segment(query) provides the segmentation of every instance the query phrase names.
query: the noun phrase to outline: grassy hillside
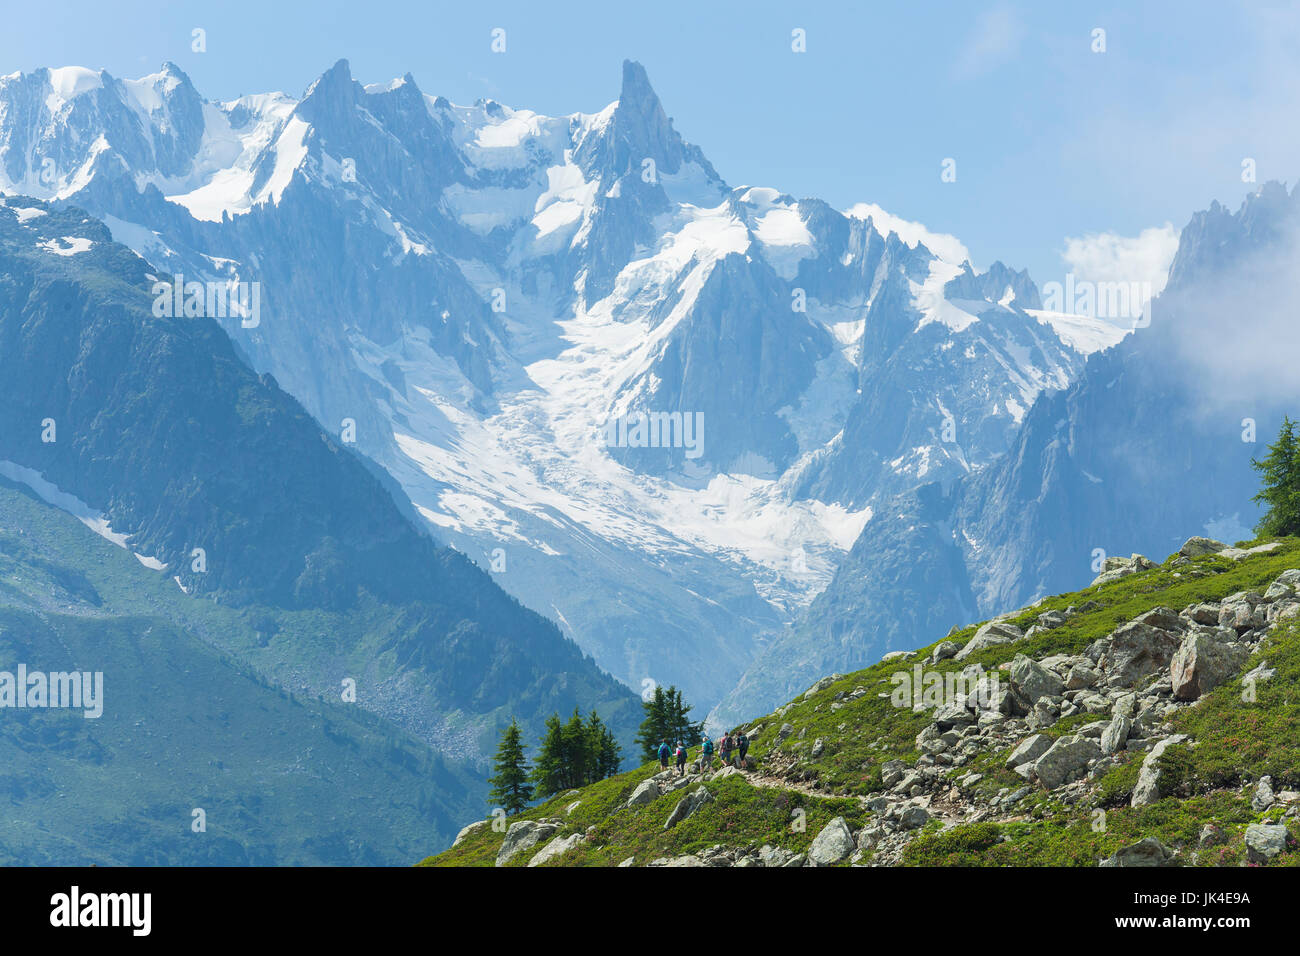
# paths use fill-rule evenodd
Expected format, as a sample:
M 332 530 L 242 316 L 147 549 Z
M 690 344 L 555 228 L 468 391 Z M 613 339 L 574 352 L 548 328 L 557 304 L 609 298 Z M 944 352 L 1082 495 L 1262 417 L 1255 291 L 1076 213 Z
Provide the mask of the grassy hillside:
M 294 697 L 212 646 L 214 634 L 229 642 L 259 640 L 246 613 L 186 597 L 173 581 L 20 487 L 0 478 L 0 670 L 103 671 L 104 709 L 100 719 L 86 719 L 79 710 L 0 709 L 0 865 L 307 864 L 401 864 L 414 858 L 433 840 L 448 843 L 460 820 L 482 806 L 484 787 L 477 769 L 442 758 L 398 727 L 354 705 Z M 191 831 L 194 808 L 206 811 L 206 833 Z
M 1244 592 L 1265 593 L 1282 572 L 1300 567 L 1300 539 L 1283 539 L 1271 550 L 1242 557 L 1173 555 L 1162 564 L 1077 591 L 1049 598 L 1003 619 L 1027 632 L 1047 611 L 1054 625 L 956 660 L 934 653 L 943 641 L 856 672 L 819 681 L 807 695 L 747 724 L 758 769 L 720 779 L 696 774 L 689 785 L 627 810 L 625 802 L 658 768 L 651 765 L 549 801 L 516 819 L 559 822 L 548 840 L 583 834 L 571 849 L 544 865 L 615 865 L 633 857 L 635 865 L 671 860 L 685 865 L 751 865 L 763 845 L 805 854 L 828 821 L 839 816 L 857 837 L 857 852 L 836 862 L 909 865 L 1092 865 L 1143 838 L 1154 837 L 1175 853 L 1179 864 L 1238 865 L 1251 859 L 1243 841 L 1248 825 L 1282 821 L 1292 835 L 1287 849 L 1263 864 L 1300 866 L 1300 655 L 1300 616 L 1289 615 L 1240 637 L 1257 642 L 1236 675 L 1191 703 L 1169 700 L 1156 672 L 1134 694 L 1160 700 L 1147 737 L 1130 736 L 1130 746 L 1093 763 L 1084 778 L 1056 788 L 1034 783 L 1006 767 L 1010 751 L 1036 731 L 1050 741 L 1098 735 L 1111 717 L 1109 701 L 1085 688 L 1073 697 L 1087 705 L 1059 718 L 1011 718 L 961 747 L 926 751 L 922 734 L 935 718 L 932 708 L 903 709 L 891 703 L 892 676 L 923 662 L 925 672 L 956 673 L 974 664 L 1005 679 L 1017 654 L 1050 664 L 1076 660 L 1090 645 L 1156 607 L 1178 612 Z M 493 865 L 506 835 L 485 825 L 466 835 L 456 848 L 424 860 L 424 865 Z M 1130 806 L 1140 769 L 1157 740 L 1187 735 L 1156 759 L 1160 786 L 1153 803 Z M 680 800 L 703 786 L 715 797 L 671 830 L 663 825 Z M 900 793 L 894 778 L 916 770 L 933 777 L 921 782 L 924 795 Z M 1259 779 L 1269 774 L 1278 799 L 1263 810 L 1252 805 Z M 1244 695 L 1242 675 L 1266 661 L 1275 674 Z M 981 630 L 974 624 L 943 639 L 964 646 Z M 915 803 L 927 812 L 899 826 L 897 812 Z M 507 865 L 525 865 L 536 850 L 514 856 Z M 720 844 L 728 854 L 701 852 Z M 1300 601 L 1290 592 L 1277 601 Z

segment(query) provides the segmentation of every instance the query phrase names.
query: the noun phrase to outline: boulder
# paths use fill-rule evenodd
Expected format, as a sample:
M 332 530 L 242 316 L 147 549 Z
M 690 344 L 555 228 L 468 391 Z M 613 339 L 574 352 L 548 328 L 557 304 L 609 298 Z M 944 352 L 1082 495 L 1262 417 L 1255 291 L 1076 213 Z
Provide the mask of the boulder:
M 1279 824 L 1251 824 L 1246 828 L 1245 841 L 1249 861 L 1257 863 L 1267 863 L 1286 850 L 1288 834 L 1287 827 Z
M 931 817 L 924 807 L 912 805 L 903 809 L 899 815 L 898 823 L 901 829 L 906 830 L 918 829 L 926 824 Z
M 1272 786 L 1272 777 L 1264 774 L 1260 779 L 1255 792 L 1251 800 L 1251 806 L 1257 812 L 1263 812 L 1273 805 L 1276 799 Z
M 1178 734 L 1160 740 L 1146 756 L 1140 768 L 1138 780 L 1130 800 L 1130 805 L 1136 807 L 1154 803 L 1159 797 L 1159 774 L 1158 761 L 1168 747 L 1188 740 L 1185 735 Z
M 935 725 L 941 730 L 948 730 L 967 726 L 975 722 L 975 717 L 961 701 L 940 706 L 936 711 L 934 717 Z
M 1123 749 L 1132 725 L 1132 720 L 1129 716 L 1115 715 L 1111 720 L 1101 735 L 1100 745 L 1103 754 L 1109 755 Z
M 1137 616 L 1134 621 L 1164 630 L 1171 631 L 1177 631 L 1185 629 L 1187 625 L 1177 612 L 1165 606 L 1157 606 Z
M 1185 557 L 1192 558 L 1219 552 L 1228 547 L 1224 542 L 1201 536 L 1193 536 L 1186 541 L 1179 550 L 1178 554 Z
M 1218 603 L 1200 603 L 1184 609 L 1180 616 L 1196 624 L 1204 626 L 1218 626 L 1219 618 L 1221 608 Z
M 934 650 L 932 655 L 932 659 L 935 663 L 954 657 L 960 650 L 962 645 L 950 640 L 944 640 L 937 645 Z
M 1101 639 L 1107 643 L 1104 652 L 1109 665 L 1106 669 L 1107 680 L 1112 686 L 1135 687 L 1148 678 L 1167 671 L 1170 661 L 1182 642 L 1179 635 L 1136 621 L 1122 625 L 1106 638 Z
M 1037 662 L 1023 654 L 1017 654 L 1011 663 L 1009 674 L 1011 686 L 1027 705 L 1031 705 L 1040 698 L 1046 696 L 1059 696 L 1065 688 L 1060 678 Z
M 532 848 L 539 843 L 552 837 L 561 828 L 557 821 L 547 821 L 523 820 L 511 824 L 496 857 L 496 866 L 502 866 L 519 853 Z
M 1171 660 L 1170 669 L 1173 696 L 1180 700 L 1194 700 L 1239 673 L 1249 654 L 1247 649 L 1238 645 L 1224 644 L 1214 638 L 1209 631 L 1200 630 L 1188 634 Z
M 1117 867 L 1156 867 L 1175 866 L 1173 851 L 1152 836 L 1122 848 L 1110 857 L 1101 862 L 1100 866 Z
M 664 824 L 664 829 L 668 830 L 691 816 L 702 807 L 714 799 L 712 792 L 705 787 L 701 787 L 680 800 Z
M 634 790 L 625 804 L 626 809 L 644 805 L 652 801 L 661 795 L 659 784 L 654 778 L 648 778 L 640 783 Z
M 964 660 L 972 654 L 990 647 L 1013 642 L 1022 638 L 1024 634 L 1019 628 L 1004 621 L 996 620 L 986 623 L 979 629 L 971 640 L 958 652 L 953 656 L 958 660 Z
M 529 860 L 528 867 L 534 867 L 539 866 L 554 858 L 559 856 L 578 846 L 583 840 L 583 833 L 574 833 L 567 837 L 557 836 L 548 843 L 536 854 Z
M 808 699 L 827 688 L 837 680 L 841 675 L 836 674 L 824 677 L 819 680 L 806 691 L 803 695 L 803 699 Z
M 1068 673 L 1064 686 L 1065 690 L 1078 690 L 1094 686 L 1100 680 L 1100 676 L 1092 665 L 1087 662 L 1082 662 L 1073 666 Z
M 1024 740 L 1014 748 L 1007 758 L 1006 765 L 1008 769 L 1014 769 L 1024 764 L 1034 762 L 1047 751 L 1053 744 L 1053 738 L 1045 734 L 1034 734 Z
M 453 848 L 458 845 L 471 834 L 480 829 L 489 825 L 491 821 L 484 819 L 469 824 L 460 830 L 453 843 Z
M 1096 741 L 1074 735 L 1067 735 L 1056 740 L 1034 763 L 1034 776 L 1045 789 L 1052 790 L 1083 775 L 1089 763 L 1102 755 L 1101 749 Z
M 836 817 L 825 826 L 813 841 L 808 853 L 809 860 L 816 866 L 825 866 L 835 864 L 848 857 L 857 847 L 853 835 L 843 817 Z

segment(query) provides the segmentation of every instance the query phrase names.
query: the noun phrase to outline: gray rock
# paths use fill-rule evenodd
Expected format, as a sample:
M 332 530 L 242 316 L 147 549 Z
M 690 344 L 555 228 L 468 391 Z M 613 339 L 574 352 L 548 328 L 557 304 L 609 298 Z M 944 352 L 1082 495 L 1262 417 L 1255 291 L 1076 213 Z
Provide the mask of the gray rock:
M 1107 680 L 1112 686 L 1135 687 L 1150 677 L 1167 672 L 1169 665 L 1181 642 L 1179 635 L 1134 620 L 1119 627 L 1103 641 L 1107 642 L 1105 653 L 1108 660 Z
M 1224 645 L 1204 631 L 1197 631 L 1187 635 L 1172 659 L 1170 669 L 1173 697 L 1182 700 L 1194 700 L 1236 675 L 1241 669 L 1249 655 L 1247 649 L 1237 645 Z
M 1178 554 L 1189 558 L 1193 558 L 1221 551 L 1228 547 L 1224 542 L 1201 536 L 1193 536 L 1187 540 L 1179 550 Z
M 1198 842 L 1199 846 L 1203 848 L 1221 844 L 1225 842 L 1226 836 L 1223 830 L 1215 824 L 1211 823 L 1207 823 L 1200 831 Z
M 658 782 L 652 777 L 641 782 L 633 791 L 624 807 L 631 808 L 647 804 L 658 798 L 661 794 Z
M 1285 826 L 1278 824 L 1251 824 L 1246 828 L 1245 841 L 1249 861 L 1257 863 L 1267 863 L 1286 850 L 1288 832 Z
M 1103 753 L 1109 755 L 1123 749 L 1132 725 L 1132 719 L 1126 716 L 1118 715 L 1112 718 L 1101 737 L 1100 745 Z
M 1251 800 L 1251 806 L 1257 812 L 1263 812 L 1273 805 L 1276 799 L 1272 786 L 1272 777 L 1264 774 L 1259 781 L 1255 792 Z
M 803 699 L 808 699 L 833 684 L 841 675 L 836 674 L 824 677 L 819 680 L 803 694 Z
M 937 645 L 934 650 L 932 655 L 932 659 L 935 663 L 954 657 L 959 651 L 962 646 L 951 640 L 944 640 Z
M 1181 615 L 1196 624 L 1204 626 L 1217 626 L 1219 622 L 1220 605 L 1216 603 L 1201 603 L 1185 608 Z
M 825 866 L 837 863 L 849 856 L 857 847 L 852 833 L 843 817 L 836 817 L 825 826 L 813 841 L 808 854 L 809 859 L 816 866 Z
M 664 829 L 668 830 L 697 812 L 700 808 L 714 800 L 712 792 L 702 785 L 700 788 L 680 800 L 664 824 Z
M 1061 679 L 1037 662 L 1023 654 L 1019 654 L 1014 657 L 1009 670 L 1011 688 L 1030 706 L 1042 696 L 1059 696 L 1064 688 Z
M 1045 734 L 1034 734 L 1024 740 L 1014 748 L 1007 758 L 1006 765 L 1008 769 L 1015 769 L 1023 764 L 1032 763 L 1044 754 L 1053 744 L 1053 738 Z
M 567 837 L 557 836 L 548 843 L 536 854 L 529 860 L 528 867 L 534 867 L 539 866 L 561 855 L 578 846 L 583 840 L 583 833 L 574 833 Z
M 899 815 L 898 822 L 901 829 L 908 830 L 917 829 L 925 825 L 930 819 L 929 813 L 922 807 L 913 805 L 905 808 Z
M 942 730 L 947 730 L 957 727 L 964 727 L 974 723 L 976 718 L 961 701 L 939 706 L 935 713 L 935 725 Z
M 618 868 L 628 868 L 634 866 L 635 862 L 635 857 L 633 856 L 625 859 L 618 864 Z
M 998 619 L 987 623 L 980 628 L 973 637 L 954 657 L 958 660 L 964 660 L 972 654 L 990 647 L 1013 642 L 1022 638 L 1025 634 L 1017 627 Z
M 1119 867 L 1154 867 L 1175 866 L 1173 851 L 1152 836 L 1122 848 L 1113 855 L 1102 862 L 1100 866 Z
M 820 757 L 823 753 L 825 747 L 823 739 L 819 737 L 815 740 L 810 752 L 810 756 L 815 759 Z
M 1058 738 L 1034 763 L 1034 777 L 1049 791 L 1083 775 L 1089 762 L 1102 756 L 1101 749 L 1095 741 L 1073 735 Z
M 906 766 L 902 760 L 890 760 L 881 766 L 881 770 L 882 784 L 887 788 L 891 788 L 904 778 Z
M 783 723 L 776 736 L 776 744 L 781 744 L 795 731 L 792 725 L 788 723 Z
M 1081 662 L 1070 669 L 1064 686 L 1066 690 L 1076 690 L 1091 687 L 1098 683 L 1100 676 L 1092 665 L 1087 662 Z
M 1145 757 L 1139 772 L 1138 780 L 1130 800 L 1130 806 L 1137 807 L 1152 803 L 1159 799 L 1159 776 L 1158 761 L 1168 747 L 1185 741 L 1188 738 L 1180 733 L 1160 740 Z
M 469 824 L 460 830 L 453 843 L 453 848 L 458 845 L 471 834 L 480 829 L 489 825 L 491 821 L 484 819 Z
M 533 847 L 542 841 L 551 838 L 560 828 L 560 823 L 553 821 L 542 821 L 524 820 L 511 824 L 496 858 L 496 866 L 503 866 L 517 854 Z

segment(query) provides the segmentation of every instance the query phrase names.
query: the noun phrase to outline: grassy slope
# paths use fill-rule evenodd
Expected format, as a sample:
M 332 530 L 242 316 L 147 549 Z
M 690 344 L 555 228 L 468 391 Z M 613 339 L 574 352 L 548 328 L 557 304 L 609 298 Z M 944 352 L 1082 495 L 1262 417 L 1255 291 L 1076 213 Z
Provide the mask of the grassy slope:
M 960 825 L 943 832 L 924 832 L 910 844 L 903 862 L 922 865 L 1088 865 L 1143 836 L 1156 836 L 1173 845 L 1194 848 L 1202 825 L 1215 821 L 1227 831 L 1228 844 L 1198 854 L 1201 864 L 1232 864 L 1243 859 L 1242 834 L 1246 824 L 1264 818 L 1249 808 L 1250 782 L 1270 772 L 1276 789 L 1300 787 L 1300 628 L 1289 626 L 1269 636 L 1247 666 L 1266 658 L 1278 677 L 1259 685 L 1256 703 L 1242 702 L 1240 680 L 1227 683 L 1178 716 L 1177 730 L 1194 736 L 1196 747 L 1170 747 L 1165 759 L 1172 794 L 1147 808 L 1131 809 L 1126 806 L 1142 755 L 1130 756 L 1101 780 L 1099 806 L 1063 806 L 1037 792 L 1021 803 L 1025 818 L 1016 822 Z M 751 786 L 736 777 L 714 786 L 719 799 L 667 834 L 660 828 L 682 793 L 671 793 L 637 810 L 610 813 L 652 769 L 649 765 L 524 812 L 522 818 L 564 817 L 563 807 L 581 800 L 564 832 L 595 826 L 596 840 L 553 861 L 553 865 L 609 864 L 635 855 L 638 865 L 656 856 L 681 854 L 715 844 L 771 843 L 803 850 L 827 819 L 842 813 L 856 826 L 864 812 L 854 797 L 880 791 L 880 766 L 891 759 L 916 760 L 915 736 L 929 723 L 929 716 L 895 708 L 889 701 L 890 675 L 927 655 L 928 649 L 905 661 L 887 661 L 842 677 L 807 700 L 799 699 L 746 727 L 762 726 L 751 752 L 763 762 L 773 748 L 775 730 L 787 722 L 795 729 L 779 750 L 781 770 L 826 794 L 826 798 Z M 1009 620 L 1027 628 L 1041 612 L 1096 601 L 1099 606 L 1033 638 L 985 650 L 961 662 L 948 660 L 926 670 L 957 671 L 974 662 L 992 670 L 1022 652 L 1038 659 L 1053 653 L 1075 653 L 1139 614 L 1160 604 L 1176 610 L 1243 590 L 1262 590 L 1283 570 L 1300 566 L 1300 539 L 1285 539 L 1279 549 L 1236 562 L 1210 555 L 1178 569 L 1168 562 L 1152 570 L 1049 599 Z M 425 860 L 427 865 L 491 865 L 503 835 L 484 828 L 470 835 L 458 848 Z M 985 755 L 965 768 L 986 774 L 975 792 L 1022 787 L 1025 781 L 1004 768 L 1004 751 Z M 807 832 L 789 833 L 789 807 L 807 807 Z M 1056 735 L 1101 716 L 1080 714 L 1057 723 L 1047 732 Z M 832 709 L 836 697 L 861 686 L 869 693 Z M 951 638 L 964 644 L 978 629 L 972 625 Z M 1300 853 L 1287 853 L 1274 864 L 1298 865 Z M 812 744 L 821 737 L 824 751 L 813 759 Z M 1105 810 L 1104 827 L 1096 829 L 1096 809 Z M 767 759 L 768 771 L 779 761 Z
M 79 669 L 104 672 L 105 714 L 93 721 L 72 710 L 0 710 L 0 864 L 404 863 L 418 857 L 432 839 L 449 842 L 460 820 L 481 805 L 483 786 L 478 774 L 446 762 L 399 729 L 353 705 L 297 698 L 275 687 L 199 638 L 221 632 L 227 640 L 258 640 L 244 613 L 184 596 L 167 575 L 148 570 L 127 552 L 0 478 L 0 669 L 13 671 L 20 661 L 36 671 Z M 191 810 L 199 806 L 207 812 L 207 833 L 191 832 Z

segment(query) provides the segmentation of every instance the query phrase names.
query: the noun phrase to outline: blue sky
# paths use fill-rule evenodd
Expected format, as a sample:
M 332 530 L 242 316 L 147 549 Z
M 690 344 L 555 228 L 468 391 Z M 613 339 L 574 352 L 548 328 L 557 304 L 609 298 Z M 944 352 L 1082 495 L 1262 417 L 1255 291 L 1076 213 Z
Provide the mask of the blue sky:
M 622 59 L 640 59 L 680 133 L 703 148 L 725 180 L 822 198 L 843 209 L 863 201 L 961 239 L 981 269 L 997 258 L 1030 270 L 1038 284 L 1061 279 L 1068 269 L 1091 278 L 1136 278 L 1168 261 L 1173 229 L 1215 198 L 1235 208 L 1252 185 L 1242 182 L 1242 160 L 1254 159 L 1259 179 L 1295 180 L 1300 137 L 1293 97 L 1300 84 L 1300 11 L 1296 4 L 815 2 L 487 3 L 126 2 L 7 4 L 0 36 L 0 73 L 76 64 L 132 78 L 172 60 L 188 72 L 203 95 L 216 100 L 277 89 L 297 96 L 337 58 L 346 57 L 361 82 L 382 82 L 410 71 L 424 91 L 466 103 L 485 96 L 550 114 L 597 110 L 617 97 Z M 191 52 L 191 30 L 207 30 L 207 53 Z M 506 53 L 491 52 L 491 30 L 506 29 Z M 807 52 L 791 51 L 791 30 L 806 30 Z M 956 182 L 941 182 L 941 163 L 956 160 Z M 1096 28 L 1105 29 L 1105 53 L 1092 51 Z

